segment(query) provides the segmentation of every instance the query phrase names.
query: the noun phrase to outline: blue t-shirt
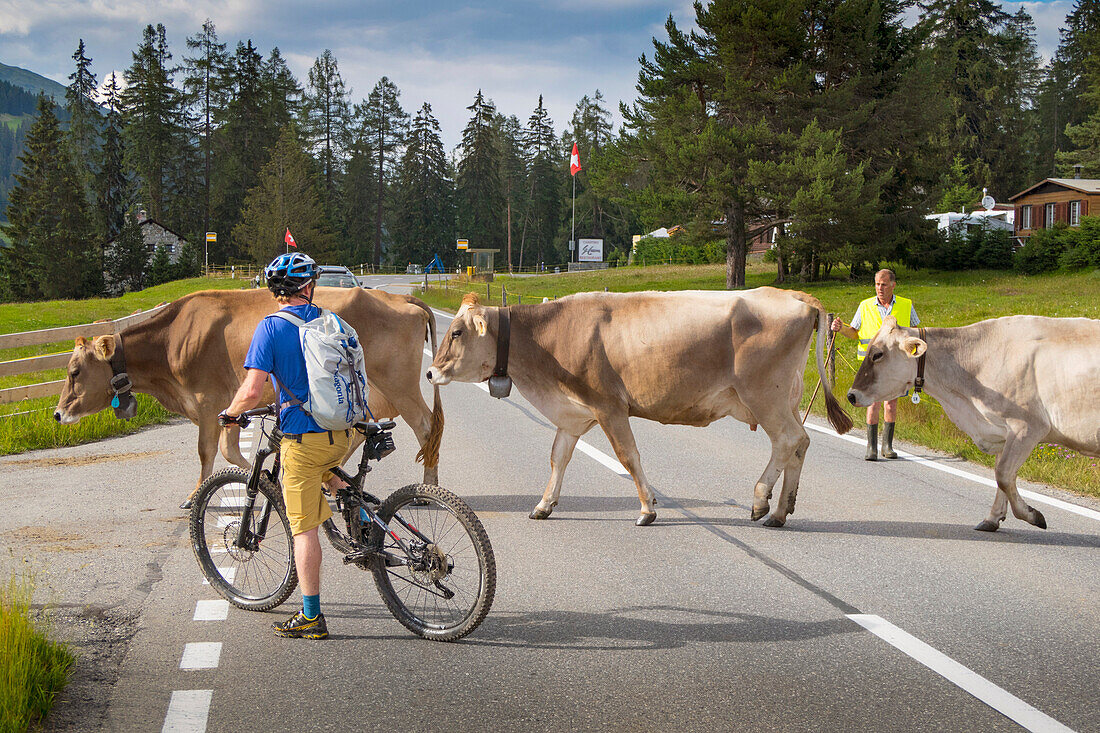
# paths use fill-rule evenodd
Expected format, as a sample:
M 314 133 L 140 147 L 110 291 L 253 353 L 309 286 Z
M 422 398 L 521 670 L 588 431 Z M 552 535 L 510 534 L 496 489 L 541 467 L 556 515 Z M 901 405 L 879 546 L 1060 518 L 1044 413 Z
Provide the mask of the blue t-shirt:
M 292 391 L 297 399 L 304 402 L 308 394 L 308 382 L 305 362 L 297 326 L 281 318 L 268 316 L 262 320 L 254 333 L 244 364 L 245 369 L 258 369 L 278 377 L 279 383 L 288 390 Z M 299 405 L 289 405 L 280 411 L 280 426 L 283 433 L 292 434 L 326 432 Z M 320 309 L 311 305 L 296 305 L 284 309 L 308 322 L 320 315 Z M 292 398 L 272 380 L 281 405 Z

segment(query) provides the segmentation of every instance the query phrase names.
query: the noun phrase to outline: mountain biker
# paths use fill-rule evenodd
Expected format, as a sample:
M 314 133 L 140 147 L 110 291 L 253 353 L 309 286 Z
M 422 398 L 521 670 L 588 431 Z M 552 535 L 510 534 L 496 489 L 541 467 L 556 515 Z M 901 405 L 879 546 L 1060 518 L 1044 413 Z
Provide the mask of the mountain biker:
M 320 639 L 328 638 L 327 622 L 320 610 L 320 583 L 321 549 L 317 528 L 333 514 L 322 491 L 322 482 L 334 491 L 345 484 L 326 470 L 342 462 L 349 446 L 349 432 L 324 430 L 299 406 L 308 396 L 307 372 L 297 326 L 281 318 L 267 317 L 258 324 L 245 359 L 246 377 L 230 404 L 218 418 L 223 425 L 234 424 L 241 413 L 256 406 L 260 401 L 265 382 L 272 376 L 281 406 L 279 424 L 284 434 L 280 449 L 284 501 L 293 537 L 293 551 L 303 597 L 303 609 L 286 621 L 273 623 L 274 634 L 282 637 Z M 279 255 L 264 270 L 267 285 L 282 308 L 306 321 L 319 317 L 319 309 L 311 303 L 319 270 L 314 260 L 300 251 Z

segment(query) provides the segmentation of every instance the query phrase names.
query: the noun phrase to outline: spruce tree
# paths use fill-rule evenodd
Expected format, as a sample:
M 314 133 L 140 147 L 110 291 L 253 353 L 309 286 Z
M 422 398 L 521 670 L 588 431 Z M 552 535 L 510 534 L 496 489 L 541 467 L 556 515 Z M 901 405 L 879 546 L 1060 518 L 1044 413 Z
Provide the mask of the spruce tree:
M 104 254 L 104 266 L 108 290 L 115 294 L 141 290 L 146 286 L 146 276 L 151 255 L 151 248 L 145 241 L 135 213 L 127 213 L 124 217 L 124 223 L 117 237 L 107 245 Z
M 105 103 L 106 111 L 102 132 L 102 141 L 98 151 L 95 185 L 97 206 L 105 239 L 116 237 L 123 226 L 130 186 L 125 167 L 121 113 L 120 89 L 116 75 L 112 73 L 105 85 Z
M 472 105 L 466 108 L 473 113 L 463 132 L 460 157 L 457 168 L 456 193 L 457 227 L 459 236 L 467 238 L 473 248 L 503 249 L 506 244 L 505 235 L 506 210 L 500 174 L 500 153 L 493 124 L 496 109 L 492 101 L 485 98 L 479 89 Z
M 61 129 L 52 99 L 40 94 L 37 107 L 37 117 L 28 134 L 26 148 L 7 212 L 9 223 L 3 229 L 14 245 L 5 252 L 3 259 L 3 278 L 8 295 L 16 299 L 87 298 L 102 292 L 102 256 L 80 178 L 73 163 L 71 151 Z
M 323 210 L 317 172 L 314 163 L 304 151 L 295 128 L 289 125 L 283 130 L 268 162 L 261 171 L 257 185 L 247 193 L 241 221 L 233 230 L 233 237 L 256 263 L 265 263 L 284 250 L 284 233 L 288 227 L 302 251 L 307 252 L 320 263 L 338 256 L 337 244 L 332 227 Z
M 274 47 L 264 64 L 262 77 L 266 100 L 266 117 L 265 126 L 271 129 L 280 130 L 300 116 L 302 105 L 302 88 L 288 67 L 280 52 L 278 47 Z
M 95 201 L 94 188 L 95 167 L 93 163 L 97 149 L 102 123 L 102 118 L 95 100 L 97 89 L 96 75 L 90 69 L 92 60 L 86 57 L 84 43 L 81 38 L 72 59 L 76 62 L 76 69 L 68 78 L 72 81 L 66 90 L 66 109 L 69 115 L 69 127 L 68 136 L 76 168 L 90 204 Z
M 524 130 L 518 118 L 514 114 L 507 117 L 498 114 L 495 124 L 496 132 L 501 149 L 500 174 L 506 210 L 505 222 L 506 228 L 506 258 L 510 273 L 516 262 L 526 210 L 528 185 L 527 178 L 527 168 L 524 152 Z
M 175 273 L 175 269 L 168 253 L 164 246 L 157 246 L 149 263 L 146 281 L 146 286 L 150 287 L 171 281 L 174 277 Z
M 394 249 L 391 259 L 399 266 L 402 262 L 426 264 L 438 253 L 447 267 L 453 265 L 457 257 L 454 247 L 454 189 L 438 123 L 433 115 L 429 104 L 424 103 L 412 121 L 398 173 L 393 232 Z
M 211 224 L 211 183 L 213 134 L 216 110 L 224 107 L 226 92 L 223 83 L 229 60 L 225 44 L 218 41 L 215 25 L 208 17 L 197 35 L 186 38 L 187 47 L 196 54 L 185 58 L 184 88 L 188 104 L 197 108 L 198 135 L 203 159 L 203 231 L 209 231 Z
M 309 72 L 303 107 L 302 133 L 310 148 L 318 157 L 321 162 L 326 197 L 331 201 L 335 201 L 336 183 L 347 140 L 346 124 L 350 111 L 347 89 L 339 71 L 337 62 L 330 49 L 325 49 L 315 61 Z
M 368 131 L 371 139 L 371 147 L 375 160 L 374 182 L 375 188 L 374 244 L 372 262 L 377 267 L 381 264 L 382 248 L 383 214 L 388 181 L 392 180 L 398 152 L 403 143 L 408 126 L 409 115 L 401 108 L 399 101 L 400 91 L 388 78 L 383 76 L 376 84 L 362 107 L 356 105 L 355 116 L 361 118 L 364 131 Z
M 568 250 L 563 246 L 554 247 L 553 237 L 557 233 L 561 204 L 560 153 L 552 122 L 540 95 L 537 107 L 530 115 L 524 135 L 524 152 L 528 165 L 527 205 L 521 237 L 520 262 L 522 267 L 523 254 L 528 246 L 533 250 L 535 262 L 560 262 L 568 257 Z
M 170 66 L 171 56 L 168 50 L 164 25 L 158 24 L 155 28 L 150 24 L 144 29 L 142 43 L 133 55 L 133 63 L 125 74 L 127 84 L 121 95 L 123 114 L 125 151 L 127 168 L 136 174 L 139 192 L 151 218 L 168 221 L 172 167 L 180 157 L 180 143 L 184 136 L 180 123 L 183 116 L 181 95 L 172 82 L 174 68 Z

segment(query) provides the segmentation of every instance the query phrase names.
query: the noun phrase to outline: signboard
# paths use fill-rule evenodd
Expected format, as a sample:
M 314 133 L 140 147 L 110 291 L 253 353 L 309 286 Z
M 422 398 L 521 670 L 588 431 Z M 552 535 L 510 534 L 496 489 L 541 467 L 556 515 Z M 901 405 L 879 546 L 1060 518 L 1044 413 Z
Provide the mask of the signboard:
M 583 262 L 603 262 L 603 239 L 582 239 L 577 239 L 578 249 L 578 261 Z
M 457 250 L 468 250 L 468 239 L 457 239 Z
M 217 242 L 217 237 L 216 232 L 206 232 L 206 242 Z

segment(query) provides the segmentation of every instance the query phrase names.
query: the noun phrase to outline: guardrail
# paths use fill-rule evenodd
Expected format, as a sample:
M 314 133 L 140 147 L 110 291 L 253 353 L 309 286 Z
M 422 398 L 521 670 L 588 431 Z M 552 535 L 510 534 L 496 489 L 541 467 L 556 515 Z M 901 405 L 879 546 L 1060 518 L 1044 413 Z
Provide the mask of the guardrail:
M 0 335 L 0 349 L 55 343 L 82 336 L 92 338 L 102 335 L 117 334 L 126 327 L 147 320 L 168 304 L 161 304 L 151 309 L 113 320 L 105 320 L 92 323 Z M 72 352 L 66 351 L 51 354 L 0 362 L 0 376 L 11 376 L 67 366 Z M 27 399 L 59 395 L 65 379 L 0 389 L 0 405 L 13 403 Z

